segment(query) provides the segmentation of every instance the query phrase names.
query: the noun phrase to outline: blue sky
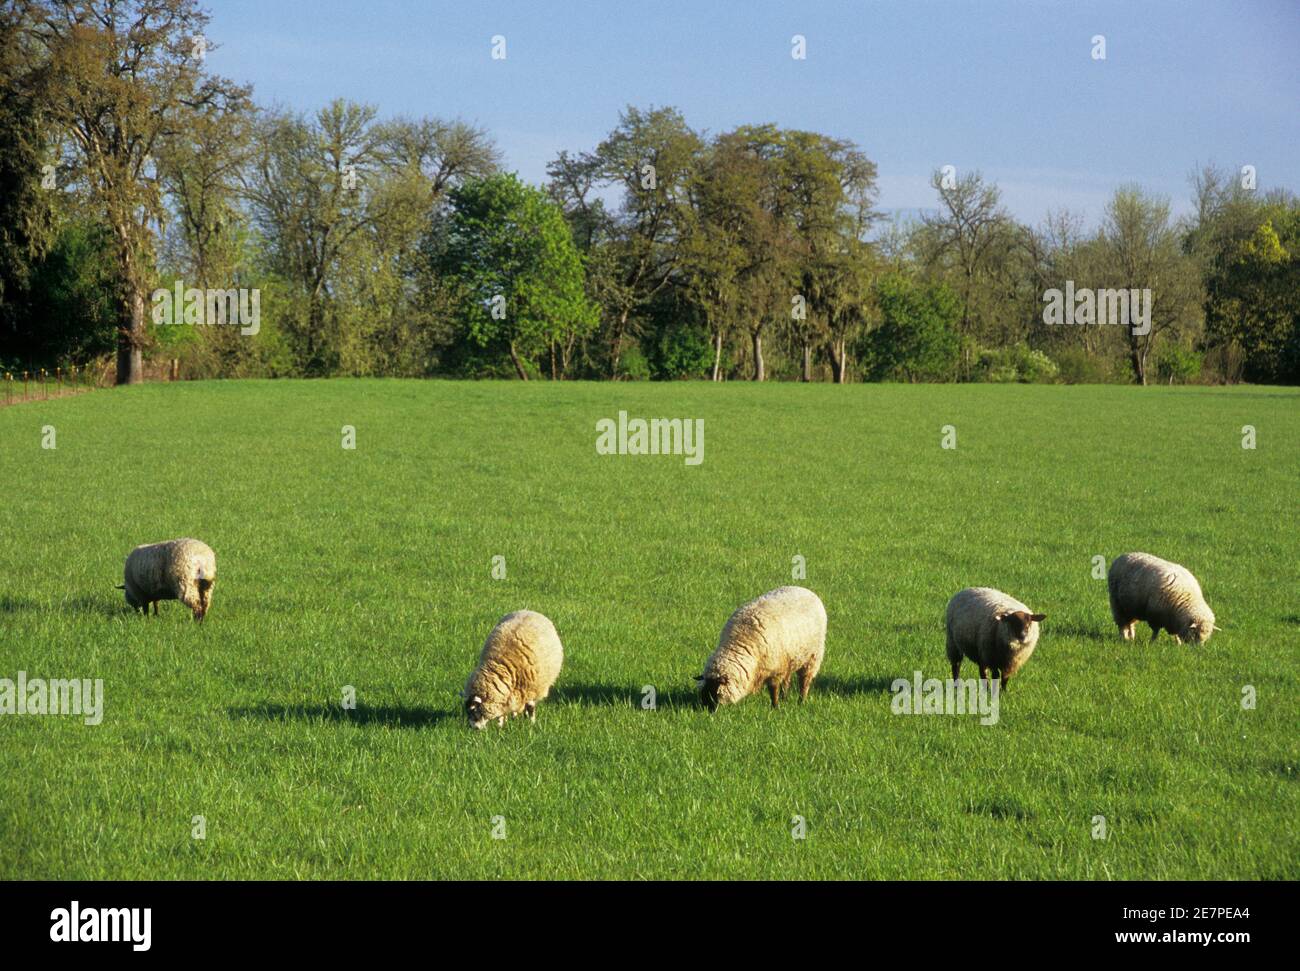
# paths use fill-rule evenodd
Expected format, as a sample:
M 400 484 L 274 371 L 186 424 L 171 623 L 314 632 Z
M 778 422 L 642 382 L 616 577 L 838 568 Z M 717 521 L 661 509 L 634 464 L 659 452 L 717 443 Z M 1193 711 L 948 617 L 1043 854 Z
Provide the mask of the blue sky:
M 1221 2 L 1013 2 L 1009 0 L 952 0 L 948 2 L 727 2 L 664 0 L 547 3 L 542 0 L 449 3 L 414 0 L 210 0 L 211 70 L 254 85 L 257 101 L 310 112 L 337 96 L 376 105 L 382 115 L 461 117 L 490 131 L 509 168 L 538 183 L 556 151 L 594 148 L 626 105 L 677 105 L 694 128 L 721 131 L 743 123 L 772 122 L 854 140 L 879 166 L 882 209 L 911 210 L 934 205 L 928 173 L 942 165 L 981 170 L 1000 185 L 1009 210 L 1036 225 L 1049 209 L 1069 208 L 1094 223 L 1114 186 L 1133 181 L 1170 197 L 1176 212 L 1188 209 L 1188 173 L 1199 163 L 1256 167 L 1262 190 L 1280 184 L 1300 192 L 1300 0 Z M 807 37 L 807 59 L 791 58 L 792 35 Z M 506 37 L 507 59 L 490 58 L 492 36 Z M 1092 59 L 1092 36 L 1106 36 L 1106 61 Z

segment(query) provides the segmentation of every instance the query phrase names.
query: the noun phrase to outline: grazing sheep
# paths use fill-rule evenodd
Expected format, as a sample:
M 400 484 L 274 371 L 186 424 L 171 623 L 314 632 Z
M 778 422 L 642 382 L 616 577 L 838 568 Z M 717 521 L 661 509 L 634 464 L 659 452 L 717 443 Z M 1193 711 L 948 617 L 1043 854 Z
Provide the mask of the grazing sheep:
M 1117 557 L 1108 570 L 1109 599 L 1113 617 L 1124 640 L 1134 640 L 1136 622 L 1144 621 L 1151 626 L 1153 643 L 1162 628 L 1170 632 L 1180 645 L 1184 639 L 1193 644 L 1206 643 L 1215 629 L 1215 616 L 1206 603 L 1197 579 L 1184 567 L 1145 553 L 1133 552 Z
M 712 712 L 721 705 L 737 703 L 767 684 L 774 709 L 796 672 L 799 676 L 801 702 L 805 700 L 823 661 L 827 618 L 822 601 L 810 590 L 795 586 L 785 586 L 769 592 L 737 609 L 724 626 L 717 647 L 706 663 L 704 672 L 696 678 L 702 703 Z
M 535 720 L 537 702 L 546 698 L 560 672 L 563 660 L 562 646 L 553 623 L 542 614 L 523 609 L 507 615 L 500 620 L 487 637 L 478 664 L 461 693 L 470 727 L 481 729 L 492 720 L 503 726 L 507 716 L 514 717 L 524 712 L 530 720 Z
M 124 590 L 127 603 L 147 616 L 149 605 L 153 603 L 154 615 L 158 614 L 158 602 L 162 600 L 178 600 L 191 610 L 196 621 L 202 621 L 210 605 L 212 589 L 216 580 L 215 553 L 205 544 L 195 539 L 178 539 L 160 543 L 138 546 L 127 557 L 124 570 L 125 583 L 117 588 Z
M 1035 648 L 1039 635 L 1039 623 L 1045 619 L 1045 614 L 1031 612 L 1025 604 L 993 588 L 964 588 L 948 602 L 946 614 L 947 656 L 951 664 L 953 681 L 958 679 L 963 656 L 977 663 L 981 679 L 988 679 L 990 671 L 1000 672 L 1001 690 L 1005 692 L 1009 680 L 1028 660 Z

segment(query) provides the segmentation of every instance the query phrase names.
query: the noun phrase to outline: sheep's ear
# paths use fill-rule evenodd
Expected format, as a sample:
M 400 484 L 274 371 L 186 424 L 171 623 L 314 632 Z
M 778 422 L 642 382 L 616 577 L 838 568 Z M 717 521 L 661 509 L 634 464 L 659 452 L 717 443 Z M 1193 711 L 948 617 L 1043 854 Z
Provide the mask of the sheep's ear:
M 1041 613 L 1030 614 L 1030 620 L 1034 622 L 1041 622 L 1046 619 L 1046 615 Z

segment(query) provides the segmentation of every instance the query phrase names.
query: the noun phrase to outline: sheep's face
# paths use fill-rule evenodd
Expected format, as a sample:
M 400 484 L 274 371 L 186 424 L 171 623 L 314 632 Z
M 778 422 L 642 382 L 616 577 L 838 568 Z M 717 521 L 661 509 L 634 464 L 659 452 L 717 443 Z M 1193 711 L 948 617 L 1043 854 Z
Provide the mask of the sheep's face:
M 486 727 L 491 721 L 500 719 L 501 715 L 490 702 L 486 702 L 479 694 L 465 698 L 465 712 L 469 726 L 477 731 Z
M 1214 615 L 1208 614 L 1192 620 L 1180 635 L 1183 640 L 1194 645 L 1204 644 L 1209 640 L 1213 632 L 1218 629 L 1214 624 Z
M 1045 614 L 1034 614 L 1024 611 L 1015 611 L 999 615 L 998 619 L 1002 626 L 1009 645 L 1016 649 L 1023 649 L 1035 645 L 1038 638 L 1038 623 L 1045 619 Z
M 711 712 L 716 711 L 721 705 L 734 703 L 740 700 L 742 695 L 734 681 L 724 675 L 711 674 L 707 676 L 701 675 L 696 678 L 701 703 Z
M 195 601 L 192 607 L 194 621 L 202 621 L 208 610 L 211 602 L 212 591 L 215 584 L 215 580 L 200 578 L 196 582 L 197 591 Z

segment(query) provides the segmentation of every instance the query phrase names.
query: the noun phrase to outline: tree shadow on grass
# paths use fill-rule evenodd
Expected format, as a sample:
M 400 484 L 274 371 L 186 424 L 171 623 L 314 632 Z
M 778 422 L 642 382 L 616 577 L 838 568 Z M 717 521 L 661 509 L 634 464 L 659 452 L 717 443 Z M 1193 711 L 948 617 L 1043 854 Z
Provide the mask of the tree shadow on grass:
M 235 719 L 261 719 L 271 721 L 324 721 L 365 725 L 381 725 L 389 727 L 420 728 L 435 725 L 443 721 L 459 716 L 460 712 L 407 706 L 371 706 L 359 705 L 356 709 L 348 710 L 337 704 L 304 704 L 288 705 L 267 704 L 228 709 L 228 714 Z

